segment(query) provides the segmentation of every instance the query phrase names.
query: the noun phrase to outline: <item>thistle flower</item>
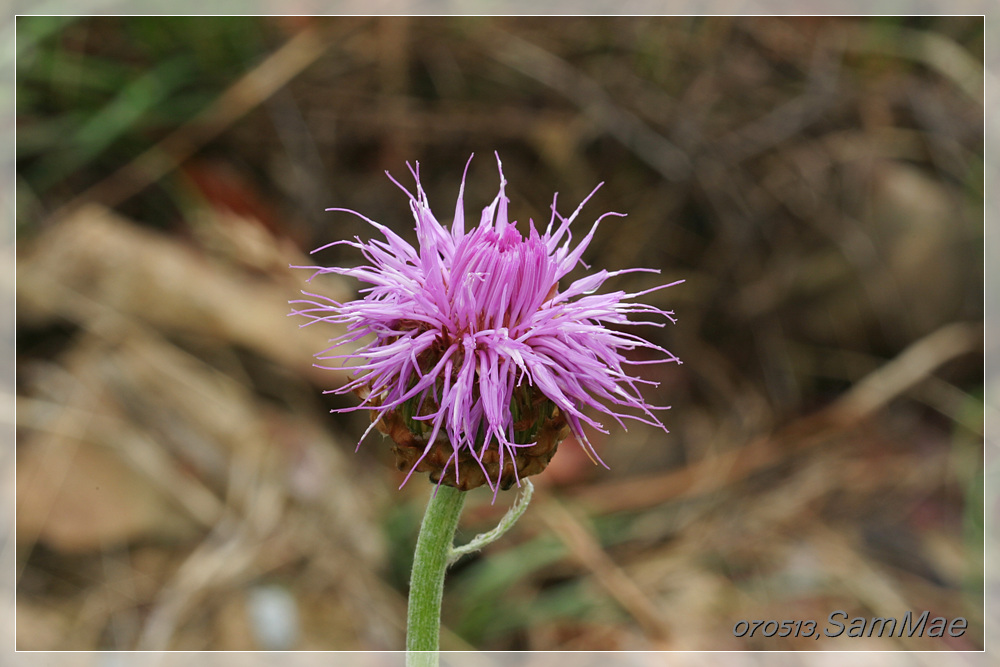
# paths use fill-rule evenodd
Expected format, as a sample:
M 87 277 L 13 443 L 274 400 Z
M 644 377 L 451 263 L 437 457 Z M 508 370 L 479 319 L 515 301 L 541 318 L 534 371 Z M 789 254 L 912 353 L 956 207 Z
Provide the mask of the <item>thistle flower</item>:
M 415 470 L 429 472 L 432 481 L 467 490 L 487 483 L 494 493 L 544 469 L 562 439 L 572 432 L 591 458 L 603 464 L 590 442 L 584 426 L 608 433 L 589 413 L 604 413 L 624 427 L 623 417 L 665 428 L 653 413 L 657 408 L 646 403 L 636 385 L 653 383 L 629 374 L 623 367 L 628 364 L 680 362 L 674 355 L 638 336 L 606 325 L 665 324 L 630 320 L 629 315 L 657 315 L 674 322 L 673 313 L 632 301 L 637 297 L 678 282 L 635 293 L 595 293 L 609 277 L 651 269 L 600 270 L 560 288 L 560 281 L 576 267 L 603 219 L 624 214 L 606 213 L 599 217 L 585 237 L 573 248 L 570 227 L 597 187 L 568 218 L 558 214 L 554 197 L 549 222 L 542 234 L 530 220 L 527 237 L 510 222 L 502 166 L 497 155 L 501 186 L 495 199 L 483 211 L 478 224 L 467 231 L 463 205 L 466 164 L 450 231 L 435 218 L 419 179 L 419 166 L 408 166 L 416 183 L 416 196 L 388 175 L 407 194 L 416 224 L 417 248 L 385 226 L 349 209 L 332 208 L 359 216 L 382 234 L 384 239 L 333 242 L 313 252 L 341 244 L 359 249 L 369 264 L 351 268 L 313 266 L 314 276 L 329 273 L 351 276 L 367 284 L 362 298 L 344 303 L 307 291 L 294 313 L 318 322 L 346 324 L 346 332 L 316 357 L 322 360 L 353 360 L 354 379 L 331 393 L 357 392 L 362 404 L 341 411 L 370 409 L 372 422 L 357 444 L 375 427 L 393 439 L 398 468 L 408 472 L 404 485 Z M 645 347 L 664 355 L 654 360 L 628 361 L 622 352 Z M 356 343 L 372 337 L 353 352 L 337 352 L 342 346 Z

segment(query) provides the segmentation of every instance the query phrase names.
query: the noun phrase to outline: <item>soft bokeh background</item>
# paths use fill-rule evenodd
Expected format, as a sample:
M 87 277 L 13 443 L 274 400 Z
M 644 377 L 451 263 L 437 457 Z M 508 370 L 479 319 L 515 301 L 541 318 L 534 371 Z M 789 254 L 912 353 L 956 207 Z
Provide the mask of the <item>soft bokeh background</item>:
M 648 297 L 679 315 L 678 325 L 643 332 L 684 359 L 684 366 L 643 366 L 659 384 L 647 397 L 665 405 L 668 434 L 637 426 L 595 441 L 610 470 L 593 466 L 573 441 L 561 445 L 524 520 L 504 540 L 457 564 L 446 585 L 443 648 L 511 650 L 768 649 L 980 649 L 983 644 L 983 245 L 982 18 L 68 18 L 20 17 L 17 21 L 17 641 L 19 649 L 400 649 L 403 642 L 407 577 L 416 529 L 431 486 L 417 478 L 401 490 L 388 446 L 374 436 L 353 453 L 366 416 L 327 414 L 347 402 L 320 394 L 344 378 L 310 365 L 334 330 L 302 329 L 286 315 L 307 274 L 288 264 L 358 262 L 354 253 L 336 248 L 306 260 L 309 248 L 372 231 L 355 218 L 322 209 L 350 207 L 413 237 L 406 198 L 382 172 L 411 184 L 404 162 L 420 160 L 423 184 L 441 218 L 450 216 L 465 161 L 475 152 L 465 198 L 471 215 L 497 192 L 494 150 L 503 158 L 513 216 L 545 220 L 555 191 L 566 214 L 602 180 L 579 225 L 610 209 L 629 214 L 603 225 L 585 260 L 601 268 L 655 267 L 663 274 L 624 276 L 609 288 L 633 290 L 683 278 L 686 283 Z M 731 630 L 739 619 L 824 619 L 837 608 L 853 616 L 901 616 L 907 610 L 969 619 L 969 632 L 957 639 L 737 639 Z M 492 527 L 513 498 L 471 494 L 460 540 Z M 348 297 L 357 285 L 331 279 L 313 287 Z

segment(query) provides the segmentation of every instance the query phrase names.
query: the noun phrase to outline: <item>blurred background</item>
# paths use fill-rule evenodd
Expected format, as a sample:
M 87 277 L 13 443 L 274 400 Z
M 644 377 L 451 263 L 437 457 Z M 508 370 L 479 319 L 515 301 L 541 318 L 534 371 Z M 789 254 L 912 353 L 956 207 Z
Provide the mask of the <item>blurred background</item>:
M 357 264 L 362 258 L 338 246 L 307 259 L 311 248 L 373 231 L 354 217 L 322 209 L 349 207 L 414 238 L 406 197 L 383 174 L 413 185 L 404 163 L 417 160 L 434 211 L 449 220 L 466 159 L 475 152 L 466 190 L 466 214 L 474 216 L 497 192 L 494 150 L 502 157 L 514 219 L 546 220 L 554 191 L 566 215 L 600 182 L 578 225 L 612 209 L 629 215 L 604 223 L 584 260 L 599 268 L 653 267 L 663 273 L 622 276 L 607 288 L 633 291 L 684 278 L 684 284 L 647 297 L 680 318 L 676 325 L 641 332 L 683 359 L 683 366 L 644 366 L 650 403 L 674 406 L 664 417 L 669 435 L 638 425 L 594 440 L 610 471 L 593 465 L 572 440 L 561 445 L 527 514 L 506 538 L 456 565 L 446 582 L 444 650 L 981 649 L 983 645 L 983 18 L 872 18 L 36 17 L 17 18 L 17 643 L 18 649 L 397 650 L 403 647 L 407 580 L 418 523 L 432 486 L 416 477 L 401 490 L 389 447 L 375 434 L 354 451 L 367 415 L 327 413 L 354 400 L 322 395 L 345 377 L 311 365 L 336 330 L 300 329 L 287 313 L 308 275 L 289 264 Z M 970 629 L 959 638 L 738 638 L 732 629 L 740 619 L 826 619 L 831 612 L 885 617 L 926 610 L 933 616 L 967 617 Z M 471 491 L 459 540 L 493 527 L 515 495 Z M 310 288 L 349 299 L 358 285 L 331 278 Z

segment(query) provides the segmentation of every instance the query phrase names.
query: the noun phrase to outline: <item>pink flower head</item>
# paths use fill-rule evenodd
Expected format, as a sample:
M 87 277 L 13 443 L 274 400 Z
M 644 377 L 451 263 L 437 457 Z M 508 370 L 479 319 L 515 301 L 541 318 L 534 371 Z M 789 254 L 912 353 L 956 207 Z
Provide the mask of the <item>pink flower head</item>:
M 625 364 L 680 362 L 674 355 L 636 335 L 607 327 L 658 323 L 630 321 L 629 315 L 658 315 L 674 322 L 673 312 L 634 302 L 635 298 L 681 281 L 639 292 L 595 293 L 609 277 L 647 269 L 594 272 L 560 289 L 560 281 L 576 267 L 604 217 L 624 215 L 605 212 L 574 248 L 570 227 L 593 191 L 567 219 L 558 213 L 554 197 L 548 226 L 540 234 L 531 220 L 525 236 L 509 220 L 502 165 L 497 157 L 501 188 L 476 225 L 467 230 L 463 207 L 464 173 L 450 230 L 436 220 L 419 180 L 419 165 L 409 167 L 416 182 L 416 196 L 389 176 L 409 197 L 419 243 L 416 248 L 384 225 L 344 208 L 374 226 L 385 239 L 338 241 L 316 250 L 344 243 L 360 250 L 368 263 L 354 268 L 314 267 L 315 275 L 333 273 L 354 277 L 366 284 L 362 298 L 344 303 L 308 291 L 295 313 L 319 322 L 346 324 L 346 332 L 316 357 L 323 360 L 354 359 L 354 379 L 333 393 L 357 392 L 365 398 L 360 405 L 345 410 L 371 409 L 373 429 L 402 413 L 410 431 L 419 435 L 404 484 L 441 442 L 448 446 L 436 452 L 451 484 L 465 489 L 459 475 L 460 460 L 480 468 L 474 472 L 496 492 L 504 475 L 508 482 L 541 470 L 523 465 L 519 455 L 538 445 L 540 424 L 556 421 L 568 427 L 590 456 L 600 462 L 583 426 L 608 433 L 591 414 L 603 412 L 624 427 L 623 417 L 664 428 L 636 387 L 639 383 L 654 384 L 627 373 Z M 649 361 L 628 361 L 622 351 L 648 347 L 666 357 Z M 338 347 L 372 337 L 351 353 L 337 353 Z M 547 406 L 524 416 L 542 402 Z

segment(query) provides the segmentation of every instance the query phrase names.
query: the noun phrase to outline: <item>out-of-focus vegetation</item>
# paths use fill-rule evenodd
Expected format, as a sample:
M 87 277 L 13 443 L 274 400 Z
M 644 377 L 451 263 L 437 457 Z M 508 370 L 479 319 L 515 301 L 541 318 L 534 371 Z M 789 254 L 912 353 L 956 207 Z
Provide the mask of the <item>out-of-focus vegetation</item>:
M 20 649 L 400 649 L 409 559 L 429 485 L 416 479 L 401 490 L 388 447 L 375 436 L 353 453 L 367 416 L 327 414 L 346 401 L 321 395 L 344 377 L 310 366 L 334 331 L 298 327 L 285 313 L 309 274 L 288 265 L 357 263 L 350 248 L 334 247 L 309 260 L 310 248 L 372 231 L 356 218 L 322 209 L 353 208 L 413 238 L 405 197 L 385 178 L 384 169 L 409 186 L 405 162 L 417 160 L 433 208 L 449 217 L 466 159 L 475 152 L 465 197 L 471 215 L 497 192 L 494 150 L 502 157 L 514 218 L 546 220 L 554 191 L 565 214 L 603 180 L 579 224 L 611 209 L 629 214 L 603 226 L 584 260 L 600 268 L 653 267 L 663 273 L 622 275 L 612 287 L 632 291 L 683 278 L 686 283 L 648 297 L 679 315 L 678 325 L 645 332 L 684 360 L 684 366 L 645 366 L 670 434 L 636 426 L 596 441 L 611 470 L 594 467 L 573 441 L 562 444 L 526 517 L 507 538 L 457 565 L 446 586 L 444 649 L 978 649 L 983 646 L 982 103 L 983 21 L 979 17 L 871 18 L 91 18 L 17 18 L 18 301 L 17 640 Z M 735 638 L 732 626 L 743 619 L 823 619 L 839 608 L 854 616 L 900 617 L 908 610 L 970 620 L 961 638 Z M 491 527 L 512 499 L 473 491 L 460 531 L 464 539 Z M 357 285 L 331 280 L 311 288 L 349 298 Z

